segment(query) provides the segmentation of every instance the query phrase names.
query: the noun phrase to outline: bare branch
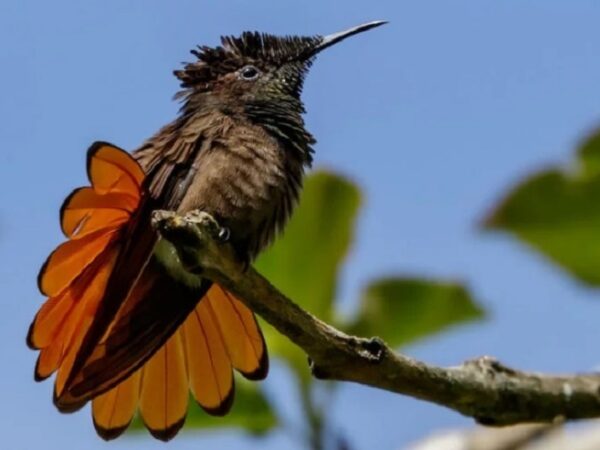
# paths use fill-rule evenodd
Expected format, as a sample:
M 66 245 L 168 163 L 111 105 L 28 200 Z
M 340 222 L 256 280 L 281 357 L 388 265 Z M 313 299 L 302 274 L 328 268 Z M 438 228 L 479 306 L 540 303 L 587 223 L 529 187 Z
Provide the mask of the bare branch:
M 307 353 L 313 375 L 321 379 L 355 382 L 432 402 L 452 409 L 487 425 L 507 425 L 526 422 L 553 422 L 556 418 L 575 419 L 600 417 L 600 374 L 590 374 L 555 376 L 518 371 L 505 366 L 492 357 L 480 357 L 455 367 L 435 367 L 394 352 L 379 338 L 363 338 L 350 336 L 321 321 L 287 298 L 251 267 L 247 268 L 238 262 L 230 245 L 221 243 L 218 237 L 222 231 L 212 217 L 202 212 L 194 212 L 183 217 L 167 212 L 157 211 L 153 219 L 153 224 L 165 238 L 174 244 L 182 261 L 192 271 L 199 271 L 235 294 L 257 313 Z

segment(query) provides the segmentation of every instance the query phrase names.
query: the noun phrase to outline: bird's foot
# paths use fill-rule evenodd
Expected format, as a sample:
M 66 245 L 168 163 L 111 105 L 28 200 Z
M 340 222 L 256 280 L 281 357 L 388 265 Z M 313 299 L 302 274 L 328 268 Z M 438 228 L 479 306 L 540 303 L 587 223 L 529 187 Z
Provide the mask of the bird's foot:
M 151 221 L 152 226 L 160 232 L 163 236 L 168 237 L 175 233 L 181 234 L 185 228 L 189 231 L 186 234 L 201 232 L 206 233 L 212 239 L 219 243 L 224 243 L 229 241 L 231 234 L 229 228 L 221 226 L 215 218 L 210 214 L 200 210 L 194 210 L 189 212 L 182 216 L 175 212 L 164 210 L 156 210 L 152 212 Z M 193 232 L 194 225 L 197 229 Z
M 229 228 L 225 227 L 221 227 L 217 237 L 220 242 L 223 243 L 228 242 L 231 236 L 231 232 Z
M 179 216 L 176 212 L 172 211 L 164 210 L 156 210 L 152 212 L 151 219 L 151 223 L 152 227 L 161 232 L 167 232 L 172 229 L 183 225 L 183 218 Z
M 183 218 L 186 222 L 198 224 L 216 240 L 222 243 L 227 242 L 230 238 L 231 233 L 228 227 L 222 227 L 214 217 L 208 213 L 198 210 L 194 210 L 185 214 Z
M 201 274 L 210 277 L 211 271 L 218 273 L 223 264 L 233 266 L 235 270 L 241 273 L 245 270 L 239 260 L 232 245 L 221 245 L 230 239 L 230 229 L 221 226 L 213 216 L 205 212 L 198 210 L 191 211 L 183 216 L 171 211 L 158 210 L 153 212 L 151 219 L 151 224 L 159 233 L 161 237 L 173 245 L 183 267 L 187 271 L 197 275 Z
M 172 219 L 178 215 L 173 211 L 163 210 L 155 210 L 152 212 L 151 219 L 151 223 L 153 226 L 157 226 L 159 224 L 168 220 Z

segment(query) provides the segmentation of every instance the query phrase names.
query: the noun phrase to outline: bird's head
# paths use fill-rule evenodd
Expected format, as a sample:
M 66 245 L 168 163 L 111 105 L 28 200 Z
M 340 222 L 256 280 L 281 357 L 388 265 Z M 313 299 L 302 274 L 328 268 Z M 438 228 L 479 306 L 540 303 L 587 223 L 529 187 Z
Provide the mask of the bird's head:
M 221 38 L 221 45 L 216 47 L 199 46 L 191 52 L 198 60 L 185 64 L 183 69 L 174 72 L 183 89 L 177 96 L 184 100 L 183 111 L 189 114 L 202 110 L 219 110 L 226 113 L 240 113 L 268 127 L 276 123 L 279 128 L 287 123 L 292 127 L 304 128 L 301 116 L 304 110 L 300 97 L 305 75 L 319 52 L 351 36 L 384 24 L 384 21 L 374 21 L 340 32 L 325 36 L 286 36 L 282 37 L 256 32 L 244 32 L 238 37 L 227 36 Z M 313 143 L 312 136 L 306 133 L 307 139 Z
M 174 72 L 184 89 L 183 94 L 190 97 L 196 94 L 210 94 L 203 97 L 213 97 L 217 100 L 226 104 L 232 101 L 236 103 L 275 102 L 299 99 L 301 92 L 304 78 L 316 55 L 323 50 L 351 36 L 384 24 L 384 21 L 375 21 L 358 26 L 345 31 L 326 36 L 288 36 L 282 37 L 256 32 L 244 32 L 238 37 L 227 36 L 221 38 L 221 45 L 216 47 L 199 46 L 191 52 L 198 60 L 185 64 L 183 69 Z

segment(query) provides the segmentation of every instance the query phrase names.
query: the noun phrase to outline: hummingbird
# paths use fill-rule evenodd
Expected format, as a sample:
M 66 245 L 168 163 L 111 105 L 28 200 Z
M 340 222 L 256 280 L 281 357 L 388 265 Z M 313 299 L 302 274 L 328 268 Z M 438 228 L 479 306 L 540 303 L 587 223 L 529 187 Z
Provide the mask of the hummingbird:
M 231 408 L 234 396 L 234 369 L 249 380 L 264 380 L 269 366 L 266 344 L 254 315 L 241 300 L 200 273 L 186 270 L 172 244 L 161 238 L 150 222 L 155 210 L 168 210 L 182 214 L 200 210 L 213 216 L 242 264 L 249 264 L 281 232 L 298 202 L 305 173 L 313 161 L 315 138 L 306 130 L 301 92 L 306 74 L 319 52 L 353 35 L 378 27 L 386 22 L 374 21 L 327 36 L 278 36 L 256 32 L 222 37 L 219 47 L 198 46 L 191 52 L 196 59 L 174 72 L 182 87 L 176 98 L 182 103 L 178 116 L 131 154 L 108 142 L 96 142 L 87 151 L 87 172 L 90 185 L 73 190 L 60 209 L 60 224 L 66 240 L 51 253 L 39 272 L 38 287 L 46 299 L 29 328 L 27 344 L 39 352 L 33 377 L 39 382 L 55 373 L 54 403 L 61 412 L 74 412 L 91 401 L 94 426 L 99 435 L 107 440 L 116 438 L 126 430 L 137 411 L 152 436 L 165 441 L 174 437 L 184 424 L 190 395 L 210 415 L 225 415 Z

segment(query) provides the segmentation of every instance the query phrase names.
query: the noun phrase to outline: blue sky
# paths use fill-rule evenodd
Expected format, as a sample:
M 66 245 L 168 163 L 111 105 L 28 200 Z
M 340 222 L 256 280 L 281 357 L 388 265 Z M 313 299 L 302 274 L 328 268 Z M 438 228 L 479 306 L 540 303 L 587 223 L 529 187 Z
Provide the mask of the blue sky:
M 503 192 L 531 171 L 548 165 L 568 162 L 579 139 L 600 123 L 600 61 L 598 57 L 600 4 L 593 1 L 524 0 L 303 1 L 174 1 L 124 0 L 78 2 L 3 0 L 0 4 L 0 143 L 0 247 L 3 314 L 0 319 L 0 352 L 2 368 L 0 427 L 6 449 L 108 448 L 94 433 L 88 412 L 61 416 L 51 404 L 51 383 L 35 384 L 31 377 L 36 354 L 25 349 L 26 328 L 42 300 L 34 282 L 40 263 L 60 239 L 57 211 L 65 195 L 85 181 L 84 156 L 89 143 L 102 138 L 131 150 L 175 114 L 178 106 L 170 99 L 178 85 L 170 72 L 189 57 L 188 50 L 197 44 L 216 44 L 220 34 L 236 34 L 246 29 L 291 34 L 325 34 L 372 19 L 388 19 L 390 25 L 350 40 L 320 56 L 305 84 L 308 128 L 318 137 L 316 166 L 336 169 L 359 183 L 366 196 L 357 239 L 342 278 L 341 308 L 350 314 L 362 284 L 381 274 L 413 274 L 465 281 L 489 313 L 487 321 L 452 330 L 406 349 L 407 354 L 438 364 L 453 364 L 487 353 L 520 368 L 563 372 L 588 370 L 599 363 L 600 292 L 581 287 L 537 255 L 507 237 L 484 234 L 475 225 Z M 347 434 L 357 449 L 396 449 L 439 428 L 470 425 L 470 421 L 437 406 L 350 384 L 339 389 L 332 406 L 336 429 Z M 264 441 L 222 432 L 203 435 L 184 433 L 168 446 L 172 448 L 299 448 L 281 432 Z M 293 400 L 286 393 L 285 370 L 277 366 L 264 386 L 284 408 Z M 148 438 L 125 438 L 109 445 L 116 449 L 165 448 Z

